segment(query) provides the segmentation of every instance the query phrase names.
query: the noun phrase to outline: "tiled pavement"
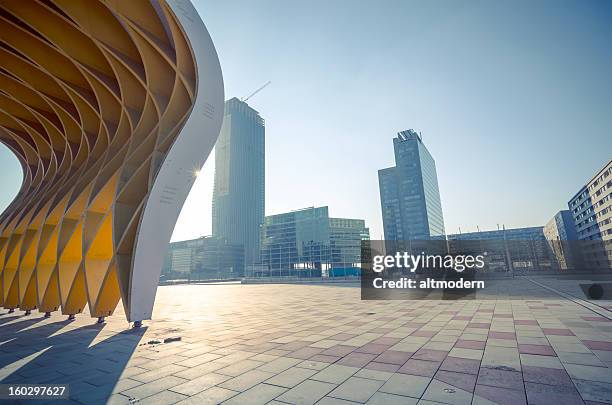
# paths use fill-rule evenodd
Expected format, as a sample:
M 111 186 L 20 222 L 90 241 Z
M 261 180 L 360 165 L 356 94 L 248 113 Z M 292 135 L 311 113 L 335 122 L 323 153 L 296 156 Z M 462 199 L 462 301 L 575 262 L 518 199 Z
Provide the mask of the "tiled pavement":
M 358 287 L 310 285 L 244 285 L 232 284 L 159 287 L 153 321 L 140 330 L 129 330 L 121 309 L 102 326 L 84 314 L 70 324 L 60 314 L 44 320 L 40 313 L 25 317 L 20 313 L 0 315 L 0 379 L 2 383 L 69 383 L 72 401 L 89 404 L 98 403 L 189 404 L 352 404 L 357 403 L 380 404 L 581 404 L 612 403 L 612 322 L 573 302 L 556 296 L 531 300 L 425 301 L 361 301 Z M 163 344 L 163 338 L 179 336 L 182 340 Z

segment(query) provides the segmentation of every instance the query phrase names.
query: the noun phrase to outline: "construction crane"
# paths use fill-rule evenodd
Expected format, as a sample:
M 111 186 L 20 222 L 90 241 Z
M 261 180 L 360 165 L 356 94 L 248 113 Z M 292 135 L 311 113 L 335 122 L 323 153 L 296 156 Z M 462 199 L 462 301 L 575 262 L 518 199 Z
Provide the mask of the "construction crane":
M 270 84 L 271 84 L 271 81 L 269 81 L 263 85 L 247 96 L 242 98 L 241 101 L 245 102 L 259 92 Z

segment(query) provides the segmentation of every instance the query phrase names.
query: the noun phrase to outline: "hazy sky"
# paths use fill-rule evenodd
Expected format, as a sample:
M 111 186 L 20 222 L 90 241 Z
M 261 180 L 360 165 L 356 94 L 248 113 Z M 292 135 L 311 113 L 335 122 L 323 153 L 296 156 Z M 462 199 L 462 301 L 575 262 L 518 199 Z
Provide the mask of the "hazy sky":
M 266 121 L 266 214 L 273 214 L 310 206 L 329 205 L 331 216 L 364 218 L 374 239 L 383 234 L 376 170 L 393 165 L 392 139 L 398 131 L 410 128 L 423 132 L 423 140 L 436 161 L 446 228 L 449 233 L 493 228 L 499 223 L 511 227 L 544 225 L 558 210 L 566 208 L 568 200 L 612 155 L 612 3 L 608 1 L 426 1 L 229 1 L 196 0 L 196 6 L 209 30 L 221 60 L 227 98 L 245 96 L 270 79 L 273 83 L 248 102 Z M 172 238 L 177 241 L 211 233 L 211 202 L 214 159 L 209 159 L 186 203 Z M 6 206 L 20 185 L 21 168 L 5 148 L 0 151 L 0 207 Z

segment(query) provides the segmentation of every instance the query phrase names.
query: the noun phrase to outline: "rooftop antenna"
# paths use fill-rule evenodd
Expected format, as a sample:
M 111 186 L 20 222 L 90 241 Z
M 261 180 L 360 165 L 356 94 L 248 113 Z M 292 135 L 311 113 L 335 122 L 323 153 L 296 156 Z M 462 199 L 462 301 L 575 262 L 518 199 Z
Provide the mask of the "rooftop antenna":
M 270 80 L 247 96 L 242 98 L 241 101 L 245 102 L 252 97 L 262 90 L 270 84 L 271 84 L 271 81 Z

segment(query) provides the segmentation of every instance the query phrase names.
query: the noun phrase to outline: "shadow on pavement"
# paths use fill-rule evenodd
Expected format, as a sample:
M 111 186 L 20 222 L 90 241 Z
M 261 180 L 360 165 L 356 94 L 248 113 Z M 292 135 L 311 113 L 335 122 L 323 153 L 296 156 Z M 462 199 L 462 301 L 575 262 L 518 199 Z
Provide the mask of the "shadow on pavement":
M 126 365 L 145 332 L 146 328 L 135 329 L 117 332 L 105 331 L 106 324 L 97 324 L 82 326 L 73 326 L 69 321 L 48 321 L 42 317 L 32 318 L 5 315 L 0 318 L 0 384 L 68 384 L 71 399 L 84 403 L 96 403 L 103 402 L 110 396 Z M 46 401 L 36 401 L 41 404 Z

